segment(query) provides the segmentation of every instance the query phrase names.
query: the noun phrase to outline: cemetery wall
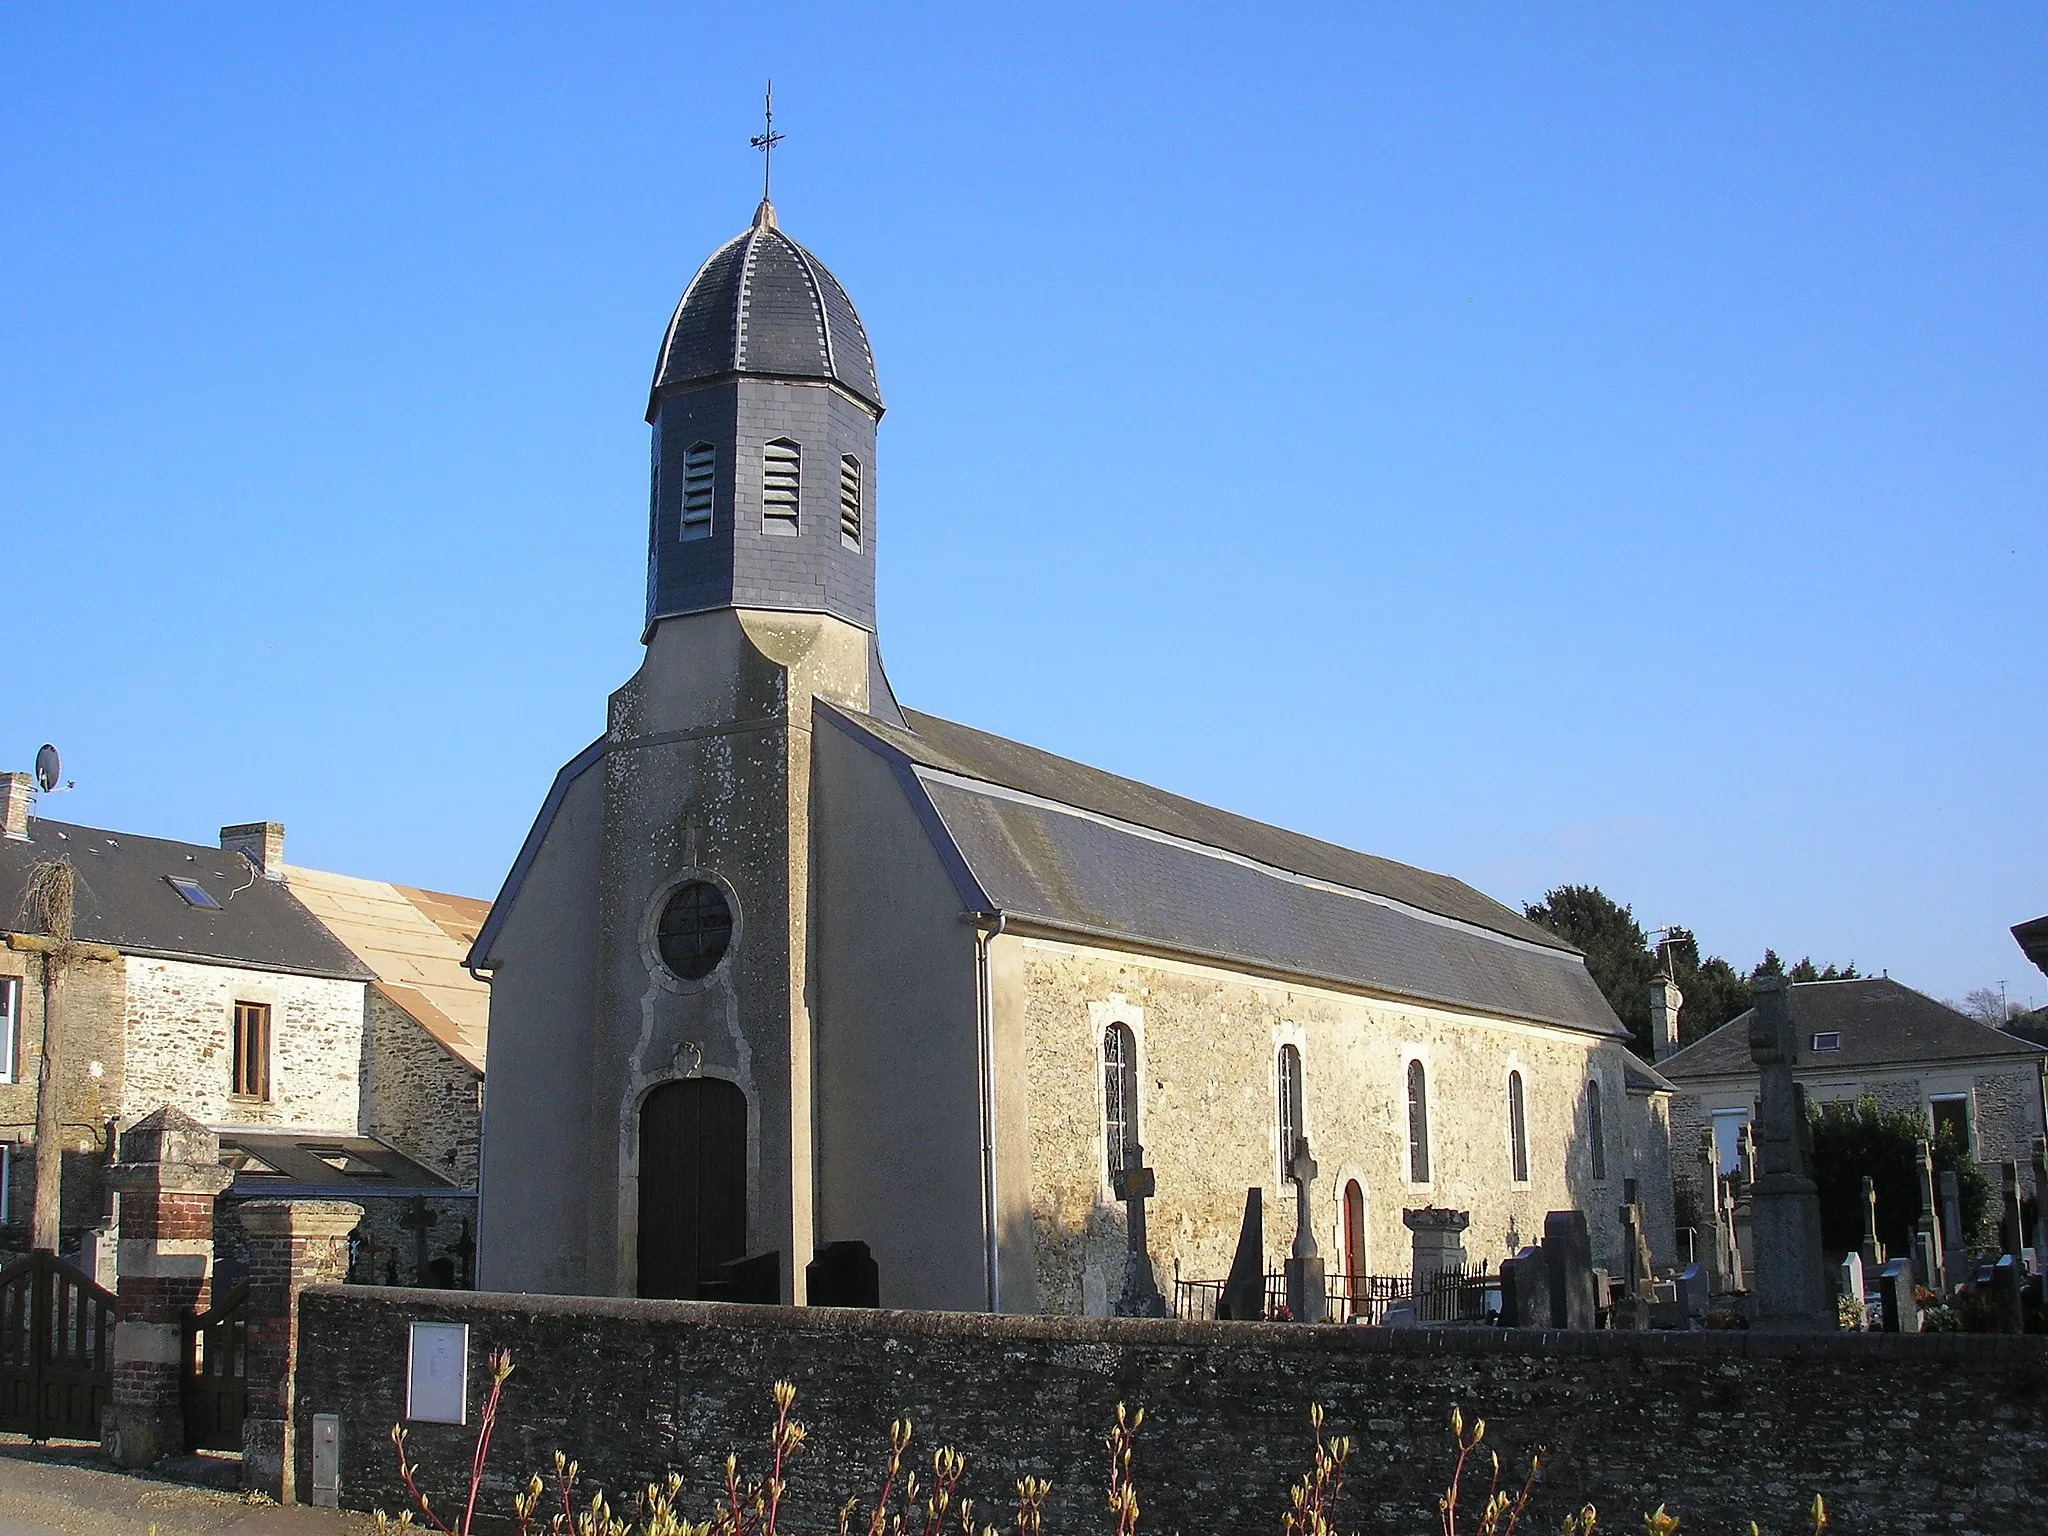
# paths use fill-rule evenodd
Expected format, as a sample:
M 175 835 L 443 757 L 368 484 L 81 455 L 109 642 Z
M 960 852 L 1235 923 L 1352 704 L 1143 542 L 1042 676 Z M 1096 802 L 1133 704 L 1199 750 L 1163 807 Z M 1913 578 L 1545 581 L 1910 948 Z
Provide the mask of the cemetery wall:
M 1000 1010 L 1022 1009 L 1029 1123 L 1030 1179 L 1039 1310 L 1060 1315 L 1106 1315 L 1122 1284 L 1125 1220 L 1109 1186 L 1104 1144 L 1102 1038 L 1110 1023 L 1125 1023 L 1138 1042 L 1139 1138 L 1158 1181 L 1148 1232 L 1159 1283 L 1170 1294 L 1172 1277 L 1221 1280 L 1231 1268 L 1248 1186 L 1262 1187 L 1268 1271 L 1278 1271 L 1295 1235 L 1296 1198 L 1279 1149 L 1276 1064 L 1282 1044 L 1294 1043 L 1304 1064 L 1304 1128 L 1319 1166 L 1310 1211 L 1327 1270 L 1343 1270 L 1342 1191 L 1355 1179 L 1366 1197 L 1366 1272 L 1405 1276 L 1412 1262 L 1403 1209 L 1434 1205 L 1469 1211 L 1468 1260 L 1496 1264 L 1512 1252 L 1508 1234 L 1534 1241 L 1549 1210 L 1578 1207 L 1588 1215 L 1596 1264 L 1619 1266 L 1622 1179 L 1640 1177 L 1652 1244 L 1660 1263 L 1673 1260 L 1667 1123 L 1626 1097 L 1622 1045 L 1583 1034 L 1247 976 L 1225 969 L 1046 940 L 1011 938 L 1017 981 L 997 989 Z M 1409 1180 L 1406 1072 L 1411 1058 L 1423 1061 L 1429 1088 L 1431 1179 Z M 1524 1077 L 1529 1180 L 1511 1179 L 1507 1098 L 1510 1071 Z M 1607 1178 L 1596 1182 L 1586 1132 L 1585 1087 L 1590 1075 L 1602 1083 Z
M 468 1323 L 471 1420 L 482 1397 L 485 1353 L 504 1346 L 514 1359 L 480 1510 L 505 1512 L 513 1491 L 561 1449 L 616 1500 L 672 1469 L 684 1475 L 686 1514 L 703 1519 L 729 1449 L 760 1471 L 773 1381 L 792 1380 L 810 1439 L 791 1473 L 785 1529 L 830 1532 L 848 1496 L 870 1497 L 891 1418 L 909 1416 L 918 1434 L 909 1466 L 948 1443 L 964 1451 L 978 1519 L 1006 1527 L 1011 1485 L 1025 1473 L 1051 1480 L 1045 1528 L 1053 1536 L 1104 1529 L 1101 1436 L 1121 1401 L 1148 1411 L 1136 1458 L 1147 1531 L 1271 1532 L 1308 1457 L 1308 1405 L 1326 1404 L 1327 1431 L 1356 1441 L 1338 1529 L 1411 1533 L 1436 1527 L 1435 1500 L 1449 1474 L 1451 1406 L 1488 1421 L 1486 1444 L 1513 1467 L 1542 1446 L 1547 1477 L 1524 1529 L 1554 1531 L 1566 1510 L 1595 1502 L 1603 1529 L 1633 1530 L 1642 1511 L 1665 1502 L 1689 1532 L 1791 1531 L 1817 1491 L 1840 1533 L 2027 1529 L 2048 1442 L 2048 1345 L 2036 1337 L 1551 1333 L 1482 1329 L 1382 1329 L 726 1307 L 702 1304 L 317 1287 L 303 1294 L 297 1390 L 300 1479 L 309 1479 L 311 1415 L 339 1415 L 344 1506 L 399 1508 L 388 1429 L 403 1414 L 409 1322 Z M 408 1450 L 438 1508 L 462 1494 L 470 1430 L 414 1424 Z

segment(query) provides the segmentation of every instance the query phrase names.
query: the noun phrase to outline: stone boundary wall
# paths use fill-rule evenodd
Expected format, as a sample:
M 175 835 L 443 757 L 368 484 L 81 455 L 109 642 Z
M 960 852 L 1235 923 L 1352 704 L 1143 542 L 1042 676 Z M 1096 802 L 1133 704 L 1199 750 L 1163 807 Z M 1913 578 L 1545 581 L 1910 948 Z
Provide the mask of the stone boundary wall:
M 1014 1480 L 1027 1472 L 1053 1482 L 1044 1528 L 1052 1536 L 1104 1531 L 1102 1434 L 1120 1400 L 1148 1410 L 1137 1458 L 1145 1532 L 1273 1532 L 1309 1456 L 1308 1404 L 1326 1404 L 1327 1431 L 1356 1441 L 1337 1528 L 1345 1531 L 1427 1533 L 1451 1465 L 1450 1407 L 1489 1422 L 1485 1445 L 1516 1467 L 1541 1446 L 1547 1475 L 1523 1530 L 1554 1531 L 1566 1510 L 1595 1502 L 1603 1529 L 1637 1530 L 1642 1511 L 1666 1502 L 1689 1536 L 1795 1530 L 1815 1491 L 1827 1498 L 1834 1533 L 2029 1529 L 2048 1452 L 2048 1343 L 2036 1337 L 1564 1333 L 1482 1329 L 1384 1329 L 796 1309 L 324 1286 L 304 1292 L 297 1390 L 300 1468 L 309 1468 L 311 1415 L 340 1415 L 342 1504 L 399 1510 L 389 1430 L 402 1412 L 409 1321 L 470 1323 L 472 1403 L 480 1402 L 488 1350 L 507 1347 L 514 1358 L 481 1509 L 506 1512 L 514 1489 L 562 1448 L 616 1501 L 672 1468 L 685 1476 L 687 1513 L 705 1519 L 728 1449 L 760 1471 L 774 1380 L 792 1379 L 810 1439 L 791 1474 L 784 1529 L 829 1534 L 847 1496 L 872 1497 L 891 1418 L 914 1420 L 913 1465 L 946 1443 L 964 1450 L 978 1520 L 1007 1526 Z M 438 1509 L 461 1497 L 472 1430 L 417 1424 L 409 1446 Z M 1465 1499 L 1484 1503 L 1484 1475 Z

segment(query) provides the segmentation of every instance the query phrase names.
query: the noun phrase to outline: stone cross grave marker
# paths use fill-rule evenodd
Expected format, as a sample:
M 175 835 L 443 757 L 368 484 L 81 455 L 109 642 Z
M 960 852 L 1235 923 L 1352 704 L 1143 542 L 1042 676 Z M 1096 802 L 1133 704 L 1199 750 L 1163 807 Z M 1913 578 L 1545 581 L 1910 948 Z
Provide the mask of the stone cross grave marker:
M 1762 1331 L 1832 1331 L 1836 1324 L 1825 1275 L 1817 1191 L 1808 1162 L 1804 1097 L 1793 1075 L 1799 1057 L 1786 980 L 1769 976 L 1758 979 L 1748 1036 L 1752 1059 L 1759 1069 L 1760 1088 L 1756 1120 L 1756 1177 L 1750 1198 L 1755 1274 L 1752 1284 L 1752 1326 Z
M 2017 1264 L 2026 1246 L 2019 1167 L 2017 1160 L 2008 1160 L 2000 1163 L 2000 1225 L 2001 1251 L 2013 1256 Z
M 399 1219 L 399 1226 L 413 1233 L 414 1247 L 414 1284 L 420 1286 L 428 1285 L 428 1255 L 429 1235 L 434 1224 L 434 1218 L 423 1197 L 415 1196 L 409 1203 Z
M 1155 1171 L 1144 1163 L 1143 1146 L 1133 1145 L 1124 1166 L 1114 1175 L 1114 1192 L 1127 1208 L 1127 1250 L 1123 1287 L 1114 1309 L 1117 1316 L 1162 1318 L 1167 1315 L 1166 1303 L 1158 1287 L 1149 1253 L 1146 1222 L 1146 1202 L 1157 1194 Z
M 1936 1196 L 1931 1144 L 1926 1139 L 1916 1142 L 1916 1170 L 1918 1177 L 1919 1210 L 1915 1226 L 1914 1255 L 1916 1274 L 1926 1277 L 1930 1285 L 1939 1284 L 1943 1269 L 1943 1243 Z
M 1946 1285 L 1952 1288 L 1969 1274 L 1968 1256 L 1963 1248 L 1960 1191 L 1957 1172 L 1947 1169 L 1940 1176 L 1942 1224 L 1945 1265 L 1943 1273 Z
M 1327 1288 L 1325 1271 L 1314 1237 L 1311 1209 L 1311 1189 L 1319 1170 L 1306 1138 L 1298 1138 L 1287 1170 L 1296 1187 L 1297 1205 L 1297 1229 L 1290 1257 L 1284 1264 L 1289 1312 L 1297 1322 L 1322 1322 L 1327 1310 Z
M 1654 1273 L 1637 1179 L 1624 1179 L 1624 1200 L 1619 1210 L 1624 1250 L 1624 1295 L 1622 1305 L 1616 1309 L 1612 1326 L 1645 1332 L 1649 1327 Z
M 1877 1235 L 1877 1201 L 1874 1179 L 1866 1174 L 1861 1181 L 1861 1202 L 1863 1210 L 1863 1231 L 1860 1256 L 1865 1271 L 1873 1276 L 1885 1261 L 1885 1253 Z

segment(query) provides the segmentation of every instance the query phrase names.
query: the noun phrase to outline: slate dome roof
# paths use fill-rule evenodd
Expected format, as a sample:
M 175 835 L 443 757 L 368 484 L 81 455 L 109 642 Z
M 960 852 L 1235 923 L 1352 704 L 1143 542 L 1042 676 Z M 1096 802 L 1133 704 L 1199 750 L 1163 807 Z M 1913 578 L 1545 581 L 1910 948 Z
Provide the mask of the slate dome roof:
M 742 373 L 773 377 L 833 380 L 880 412 L 883 406 L 870 347 L 862 322 L 841 285 L 815 256 L 778 229 L 773 206 L 764 199 L 749 229 L 720 247 L 706 260 L 684 292 L 665 334 L 651 387 L 648 420 L 655 419 L 655 398 L 663 388 Z

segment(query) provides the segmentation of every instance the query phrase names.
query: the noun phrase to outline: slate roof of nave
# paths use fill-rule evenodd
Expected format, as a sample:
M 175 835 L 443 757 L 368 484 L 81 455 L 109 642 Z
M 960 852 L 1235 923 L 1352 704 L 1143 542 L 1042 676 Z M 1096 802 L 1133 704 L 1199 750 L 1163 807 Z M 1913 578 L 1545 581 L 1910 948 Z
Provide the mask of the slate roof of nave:
M 1810 1071 L 1880 1068 L 1996 1057 L 2042 1058 L 2048 1050 L 1982 1023 L 1888 977 L 1791 984 L 1788 999 L 1799 1048 L 1799 1069 Z M 1681 1084 L 1719 1077 L 1742 1077 L 1756 1073 L 1747 1036 L 1754 1009 L 1737 1016 L 1662 1062 L 1660 1071 Z M 1822 1053 L 1812 1049 L 1812 1034 L 1839 1034 L 1839 1048 Z
M 907 730 L 866 715 L 830 711 L 907 764 L 947 846 L 970 884 L 962 899 L 1080 935 L 1614 1036 L 1626 1034 L 1574 947 L 1460 881 L 1289 832 L 968 727 L 906 709 Z

